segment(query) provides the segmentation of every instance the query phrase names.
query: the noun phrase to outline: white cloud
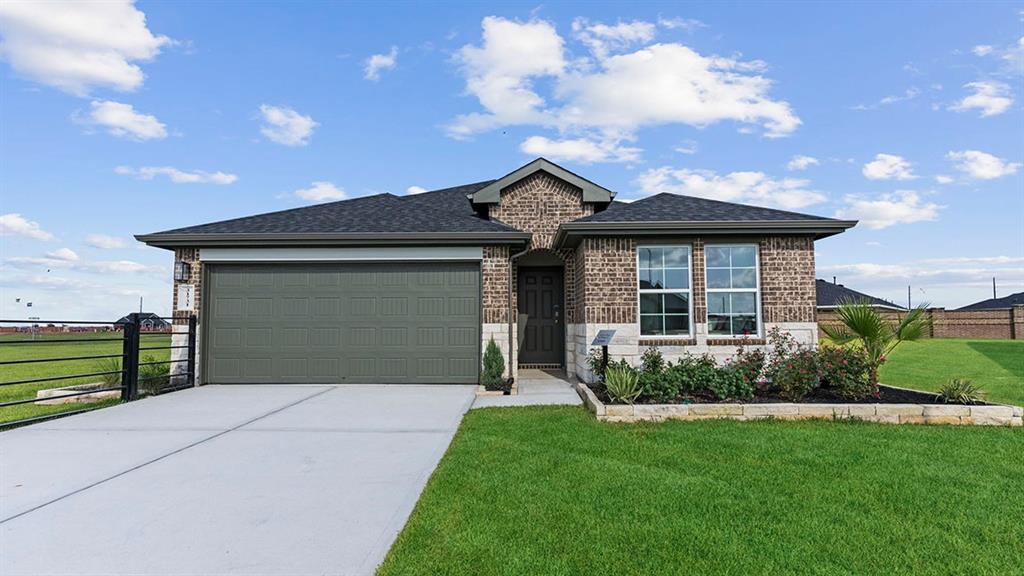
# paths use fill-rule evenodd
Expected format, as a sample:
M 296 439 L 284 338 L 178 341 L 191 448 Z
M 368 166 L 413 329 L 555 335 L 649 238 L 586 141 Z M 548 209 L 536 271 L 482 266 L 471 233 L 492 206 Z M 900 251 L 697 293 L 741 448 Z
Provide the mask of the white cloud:
M 672 30 L 679 29 L 687 32 L 691 32 L 701 28 L 707 27 L 707 24 L 697 19 L 690 19 L 679 17 L 665 18 L 663 17 L 658 19 L 658 25 L 664 28 Z
M 869 179 L 874 180 L 910 180 L 916 178 L 912 170 L 911 164 L 902 156 L 881 153 L 876 155 L 875 160 L 865 164 L 862 170 L 863 175 Z
M 308 144 L 314 129 L 318 124 L 309 116 L 303 115 L 291 108 L 282 106 L 281 107 L 264 104 L 259 107 L 264 123 L 261 127 L 261 133 L 270 140 L 276 143 L 288 146 L 304 146 Z
M 980 117 L 986 117 L 998 115 L 1008 110 L 1013 102 L 1009 85 L 996 81 L 978 81 L 965 84 L 964 87 L 975 92 L 948 108 L 955 111 L 969 111 L 973 109 L 980 110 Z
M 79 255 L 69 248 L 61 248 L 55 251 L 47 253 L 47 257 L 71 262 L 79 260 Z
M 899 224 L 907 224 L 916 222 L 937 220 L 939 211 L 945 207 L 934 203 L 923 202 L 917 192 L 905 190 L 901 190 L 888 194 L 883 194 L 873 199 L 855 195 L 849 195 L 844 198 L 845 207 L 836 212 L 836 218 L 858 220 L 864 225 L 872 229 L 880 229 Z
M 993 46 L 989 45 L 977 45 L 972 48 L 972 53 L 978 56 L 985 56 L 990 54 L 993 50 Z
M 18 213 L 7 213 L 0 216 L 0 235 L 17 235 L 44 241 L 52 240 L 55 236 L 49 232 L 42 230 L 40 226 L 37 222 L 27 220 Z
M 151 60 L 159 54 L 162 47 L 174 42 L 166 36 L 154 35 L 147 27 L 145 15 L 128 0 L 112 0 L 101 2 L 65 1 L 29 2 L 0 2 L 0 28 L 3 40 L 0 44 L 0 55 L 20 74 L 39 82 L 79 96 L 87 95 L 92 88 L 101 87 L 124 91 L 136 91 L 143 83 L 145 76 L 137 63 Z
M 620 22 L 614 25 L 599 23 L 591 23 L 585 18 L 576 18 L 571 25 L 575 38 L 588 47 L 597 58 L 603 59 L 611 52 L 625 49 L 633 45 L 650 42 L 654 38 L 656 31 L 656 26 L 651 23 L 642 21 Z
M 293 194 L 297 197 L 304 200 L 312 202 L 316 202 L 335 201 L 345 199 L 346 195 L 345 191 L 341 188 L 336 187 L 333 183 L 325 181 L 316 181 L 308 188 L 296 190 Z
M 394 69 L 397 63 L 398 49 L 396 46 L 392 46 L 389 52 L 385 54 L 376 54 L 372 55 L 365 61 L 364 74 L 364 78 L 375 82 L 379 80 L 381 71 Z
M 915 87 L 911 87 L 902 94 L 898 95 L 889 95 L 882 98 L 877 102 L 873 104 L 859 104 L 852 107 L 855 110 L 874 110 L 884 106 L 894 104 L 899 102 L 908 101 L 913 99 L 920 95 L 920 90 Z
M 126 242 L 121 238 L 116 237 L 103 234 L 91 234 L 85 237 L 85 243 L 89 246 L 101 249 L 114 249 L 123 248 L 126 246 Z
M 6 258 L 4 264 L 19 268 L 31 268 L 35 267 L 69 269 L 82 272 L 105 274 L 122 273 L 165 273 L 166 269 L 161 266 L 150 266 L 137 262 L 129 260 L 101 261 L 86 261 L 58 256 L 56 252 L 43 257 L 16 257 Z
M 184 183 L 209 183 L 221 185 L 233 184 L 239 178 L 235 175 L 219 171 L 215 172 L 208 172 L 197 170 L 185 171 L 169 166 L 147 166 L 135 168 L 126 166 L 117 166 L 114 171 L 118 174 L 131 176 L 141 180 L 152 180 L 156 176 L 166 176 L 171 182 L 179 184 Z
M 675 152 L 686 155 L 691 155 L 697 153 L 698 149 L 698 143 L 693 140 L 685 140 L 673 149 Z
M 946 175 L 935 175 L 935 181 L 939 184 L 949 184 L 953 182 L 954 178 L 950 176 Z
M 1016 173 L 1022 164 L 1009 162 L 990 154 L 975 150 L 965 150 L 947 152 L 947 158 L 954 163 L 956 169 L 974 179 L 991 180 Z
M 90 106 L 90 111 L 87 117 L 79 120 L 83 124 L 102 127 L 115 136 L 140 141 L 155 139 L 164 139 L 167 135 L 166 126 L 154 116 L 137 112 L 132 105 L 110 101 L 91 101 Z
M 524 153 L 534 156 L 543 156 L 554 161 L 574 161 L 585 164 L 597 162 L 632 162 L 638 160 L 642 149 L 634 147 L 622 146 L 616 141 L 595 141 L 585 138 L 573 139 L 553 140 L 540 136 L 532 136 L 522 142 L 520 148 Z
M 819 160 L 813 157 L 802 155 L 795 155 L 787 164 L 787 170 L 794 171 L 802 171 L 807 169 L 808 167 L 820 164 Z
M 674 169 L 669 166 L 646 171 L 638 177 L 637 184 L 642 192 L 649 195 L 664 192 L 703 197 L 722 201 L 743 202 L 789 209 L 798 208 L 825 201 L 826 195 L 809 188 L 810 182 L 804 179 L 773 179 L 761 172 L 734 172 L 721 176 L 712 171 L 706 170 Z
M 427 191 L 427 189 L 420 186 L 413 185 L 408 187 L 406 191 L 406 195 L 412 195 L 419 194 L 423 193 Z
M 458 116 L 447 128 L 450 136 L 461 138 L 507 125 L 532 125 L 554 128 L 573 137 L 598 131 L 601 140 L 632 139 L 636 131 L 649 125 L 680 124 L 701 127 L 728 120 L 762 126 L 767 137 L 787 136 L 802 123 L 787 103 L 767 96 L 773 82 L 759 74 L 766 68 L 763 62 L 702 55 L 680 43 L 655 44 L 611 56 L 607 53 L 650 40 L 653 33 L 642 23 L 624 23 L 613 26 L 577 21 L 577 40 L 600 46 L 594 53 L 596 57 L 566 61 L 565 41 L 550 22 L 538 20 L 522 23 L 495 17 L 484 18 L 482 44 L 463 46 L 455 57 L 466 78 L 466 91 L 477 98 L 484 111 Z M 537 80 L 550 80 L 550 106 L 536 85 Z

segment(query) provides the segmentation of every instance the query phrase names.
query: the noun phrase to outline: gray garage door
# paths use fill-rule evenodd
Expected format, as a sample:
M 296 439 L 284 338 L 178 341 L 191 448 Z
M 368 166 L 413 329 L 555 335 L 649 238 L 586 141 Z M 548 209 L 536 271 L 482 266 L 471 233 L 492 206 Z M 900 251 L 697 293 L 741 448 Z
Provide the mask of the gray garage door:
M 214 265 L 210 266 L 204 327 L 206 383 L 477 383 L 480 339 L 480 265 L 472 263 L 302 264 Z

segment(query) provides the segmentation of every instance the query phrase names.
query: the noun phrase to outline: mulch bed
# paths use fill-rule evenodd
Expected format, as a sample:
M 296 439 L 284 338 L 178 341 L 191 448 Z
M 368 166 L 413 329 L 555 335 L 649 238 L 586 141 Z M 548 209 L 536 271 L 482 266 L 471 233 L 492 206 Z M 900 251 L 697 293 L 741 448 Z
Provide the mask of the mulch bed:
M 668 404 L 692 404 L 725 403 L 750 404 L 783 403 L 811 404 L 820 403 L 865 404 L 942 404 L 943 402 L 933 393 L 902 389 L 880 385 L 879 390 L 879 396 L 858 400 L 853 400 L 845 398 L 833 390 L 824 388 L 815 389 L 802 400 L 797 402 L 783 398 L 774 391 L 757 391 L 753 399 L 749 400 L 721 400 L 709 394 L 685 395 Z M 605 403 L 610 403 L 608 398 L 603 388 L 591 385 L 591 388 L 601 401 Z M 654 402 L 646 402 L 640 401 L 636 404 L 654 404 Z M 984 402 L 978 402 L 977 405 L 988 405 Z

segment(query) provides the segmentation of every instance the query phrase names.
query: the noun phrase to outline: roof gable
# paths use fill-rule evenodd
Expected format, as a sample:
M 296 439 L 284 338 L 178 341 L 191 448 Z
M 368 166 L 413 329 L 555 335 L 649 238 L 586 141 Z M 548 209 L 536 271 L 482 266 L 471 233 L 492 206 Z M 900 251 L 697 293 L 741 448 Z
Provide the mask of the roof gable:
M 611 202 L 615 194 L 611 191 L 563 168 L 543 158 L 536 159 L 501 178 L 492 182 L 471 195 L 471 199 L 474 204 L 487 203 L 491 204 L 499 202 L 501 191 L 515 183 L 541 171 L 581 189 L 583 193 L 583 202 L 604 203 Z
M 826 222 L 835 220 L 830 218 L 770 208 L 722 201 L 670 193 L 660 193 L 631 202 L 613 202 L 606 210 L 577 220 L 577 222 L 663 222 L 667 221 L 692 222 L 735 221 L 805 221 L 810 220 Z

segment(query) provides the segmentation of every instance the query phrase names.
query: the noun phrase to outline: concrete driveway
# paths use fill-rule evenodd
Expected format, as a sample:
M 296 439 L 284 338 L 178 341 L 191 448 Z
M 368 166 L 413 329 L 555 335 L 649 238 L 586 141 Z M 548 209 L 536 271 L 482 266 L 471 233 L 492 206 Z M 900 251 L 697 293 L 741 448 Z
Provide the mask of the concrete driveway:
M 372 574 L 407 519 L 427 479 L 448 446 L 462 416 L 474 399 L 473 386 L 206 386 L 0 433 L 0 573 L 6 575 L 76 574 L 203 574 Z

